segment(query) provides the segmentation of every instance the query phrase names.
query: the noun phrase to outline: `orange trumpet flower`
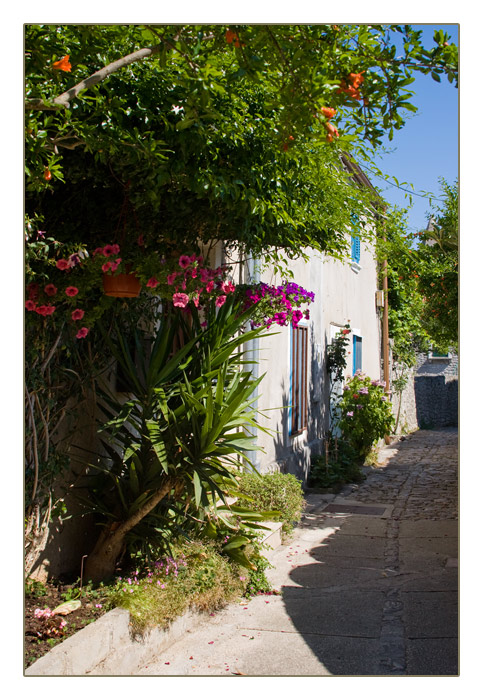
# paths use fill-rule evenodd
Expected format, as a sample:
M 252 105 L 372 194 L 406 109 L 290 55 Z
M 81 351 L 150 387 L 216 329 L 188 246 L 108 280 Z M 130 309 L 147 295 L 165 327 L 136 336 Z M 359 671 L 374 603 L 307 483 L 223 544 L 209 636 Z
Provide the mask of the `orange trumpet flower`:
M 69 55 L 65 55 L 62 59 L 53 63 L 53 68 L 57 70 L 61 70 L 66 72 L 70 72 L 72 68 L 72 67 L 69 61 Z

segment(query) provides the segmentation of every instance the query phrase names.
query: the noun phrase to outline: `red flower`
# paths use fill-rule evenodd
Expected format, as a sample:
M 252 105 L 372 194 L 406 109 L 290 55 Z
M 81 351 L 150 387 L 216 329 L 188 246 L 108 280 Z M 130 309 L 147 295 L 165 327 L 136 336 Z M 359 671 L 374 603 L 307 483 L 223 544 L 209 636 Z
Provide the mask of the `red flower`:
M 41 305 L 41 306 L 36 307 L 35 310 L 37 314 L 45 316 L 47 307 L 45 305 Z
M 188 295 L 181 293 L 175 293 L 172 298 L 174 306 L 184 308 L 186 307 L 189 301 L 189 299 Z
M 350 329 L 344 329 L 343 331 L 342 329 L 342 334 L 345 335 L 349 334 L 351 332 Z
M 72 320 L 76 321 L 77 320 L 81 320 L 83 317 L 85 313 L 82 309 L 77 309 L 73 311 L 71 315 Z
M 191 261 L 189 257 L 185 255 L 181 255 L 179 259 L 179 266 L 183 268 L 184 269 L 188 267 L 191 263 Z
M 109 257 L 119 252 L 119 246 L 110 245 L 106 245 L 103 249 L 102 252 L 105 257 Z
M 35 310 L 36 306 L 35 302 L 32 300 L 30 299 L 25 302 L 25 308 L 29 311 L 31 311 Z
M 44 289 L 44 292 L 49 296 L 54 296 L 57 292 L 58 291 L 56 287 L 52 284 L 48 284 Z
M 50 306 L 50 305 L 45 307 L 45 315 L 52 315 L 55 310 L 56 307 L 54 306 Z
M 89 329 L 85 327 L 81 327 L 83 328 L 79 329 L 76 335 L 76 338 L 85 338 L 87 335 L 89 331 Z
M 66 55 L 61 59 L 53 63 L 53 68 L 57 70 L 61 70 L 66 72 L 70 72 L 72 67 L 69 61 L 69 56 L 71 55 Z
M 329 119 L 335 116 L 337 110 L 333 108 L 328 107 L 324 107 L 320 110 L 324 116 Z
M 168 275 L 167 276 L 167 283 L 170 285 L 174 284 L 174 282 L 177 276 L 177 274 L 178 273 L 174 272 Z
M 56 267 L 61 270 L 65 270 L 70 268 L 70 265 L 68 261 L 64 259 L 61 259 L 56 262 Z
M 44 178 L 46 181 L 50 181 L 52 177 L 51 171 L 47 168 L 44 171 Z
M 355 399 L 359 398 L 359 394 L 355 393 L 357 394 L 353 394 L 353 398 Z
M 214 287 L 214 283 L 212 280 L 208 282 L 206 286 L 206 292 L 210 294 Z
M 101 268 L 103 272 L 107 272 L 111 269 L 112 265 L 112 262 L 107 262 L 103 264 Z
M 153 277 L 154 278 L 150 278 L 146 284 L 147 287 L 154 288 L 159 284 L 159 281 Z
M 227 298 L 225 295 L 218 296 L 215 303 L 217 307 L 221 307 L 225 303 Z
M 77 295 L 79 291 L 76 287 L 72 286 L 69 286 L 65 291 L 66 295 L 70 297 L 73 297 Z
M 222 284 L 222 288 L 223 292 L 228 293 L 234 292 L 235 291 L 235 287 L 233 283 L 232 282 L 229 282 Z

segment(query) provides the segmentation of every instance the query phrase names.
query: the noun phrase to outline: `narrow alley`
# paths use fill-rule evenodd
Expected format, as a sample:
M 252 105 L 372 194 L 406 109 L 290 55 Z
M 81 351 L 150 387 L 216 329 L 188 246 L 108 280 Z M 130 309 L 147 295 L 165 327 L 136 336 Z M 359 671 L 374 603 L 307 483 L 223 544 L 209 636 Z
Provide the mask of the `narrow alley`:
M 380 463 L 360 486 L 350 486 L 337 495 L 309 493 L 306 511 L 292 541 L 269 554 L 273 567 L 267 574 L 280 595 L 262 595 L 244 603 L 231 606 L 211 617 L 149 663 L 138 668 L 132 675 L 194 676 L 368 676 L 405 676 L 458 675 L 458 432 L 453 427 L 436 431 L 421 430 L 381 450 Z

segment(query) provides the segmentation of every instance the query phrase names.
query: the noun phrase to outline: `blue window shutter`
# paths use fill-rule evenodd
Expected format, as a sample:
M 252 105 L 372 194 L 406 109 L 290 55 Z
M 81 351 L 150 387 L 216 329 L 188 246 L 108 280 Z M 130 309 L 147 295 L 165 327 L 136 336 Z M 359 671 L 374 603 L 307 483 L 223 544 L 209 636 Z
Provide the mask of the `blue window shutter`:
M 358 336 L 354 335 L 353 338 L 353 376 L 357 370 L 362 370 L 362 338 Z
M 360 259 L 360 240 L 359 236 L 352 236 L 351 239 L 351 256 L 352 262 L 354 262 L 359 263 Z

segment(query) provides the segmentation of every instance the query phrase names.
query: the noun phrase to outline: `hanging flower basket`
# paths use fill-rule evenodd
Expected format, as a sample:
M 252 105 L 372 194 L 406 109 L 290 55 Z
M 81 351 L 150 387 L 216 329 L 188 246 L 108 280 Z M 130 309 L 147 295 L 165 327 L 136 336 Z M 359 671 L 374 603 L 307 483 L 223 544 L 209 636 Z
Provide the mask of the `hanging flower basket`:
M 103 284 L 104 292 L 107 296 L 116 297 L 138 297 L 141 289 L 141 284 L 134 273 L 125 274 L 121 274 L 116 275 L 106 274 L 103 275 Z

